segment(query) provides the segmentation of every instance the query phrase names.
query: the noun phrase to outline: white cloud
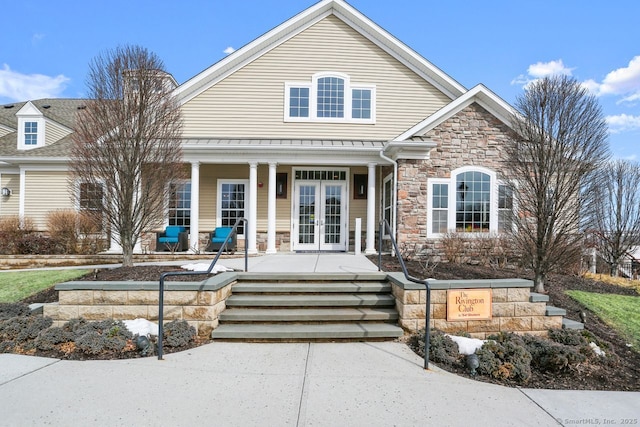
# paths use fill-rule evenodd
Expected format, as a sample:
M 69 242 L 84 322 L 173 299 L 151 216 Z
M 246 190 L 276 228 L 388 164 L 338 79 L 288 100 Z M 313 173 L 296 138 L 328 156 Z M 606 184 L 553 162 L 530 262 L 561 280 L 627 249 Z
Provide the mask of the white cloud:
M 556 75 L 572 75 L 572 68 L 569 68 L 564 65 L 562 59 L 558 59 L 558 60 L 546 62 L 547 63 L 540 62 L 533 64 L 528 67 L 528 75 L 535 78 L 542 78 L 547 76 Z
M 611 133 L 618 133 L 628 131 L 640 130 L 640 116 L 636 116 L 624 114 L 612 116 L 607 116 L 606 119 Z
M 6 63 L 0 70 L 0 97 L 6 97 L 16 101 L 20 101 L 38 99 L 42 98 L 57 97 L 63 92 L 70 79 L 62 74 L 54 77 L 40 74 L 23 74 L 12 70 Z
M 236 51 L 235 50 L 233 47 L 230 46 L 226 48 L 223 52 L 228 55 Z
M 633 105 L 640 100 L 640 56 L 635 56 L 626 67 L 619 68 L 608 73 L 603 80 L 599 83 L 593 80 L 588 80 L 588 87 L 590 91 L 598 96 L 609 95 L 620 96 L 621 98 L 615 103 L 620 104 L 629 104 Z
M 574 68 L 568 68 L 561 59 L 545 62 L 538 62 L 529 66 L 527 70 L 527 74 L 522 74 L 511 81 L 511 85 L 521 85 L 524 89 L 530 84 L 535 81 L 542 78 L 553 75 L 564 75 L 571 76 Z

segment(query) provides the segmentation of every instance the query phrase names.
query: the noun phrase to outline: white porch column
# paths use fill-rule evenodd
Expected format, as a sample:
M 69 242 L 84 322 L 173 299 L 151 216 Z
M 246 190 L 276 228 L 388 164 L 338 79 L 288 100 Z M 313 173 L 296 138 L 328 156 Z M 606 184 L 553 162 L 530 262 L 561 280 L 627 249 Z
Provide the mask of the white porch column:
M 271 254 L 276 253 L 275 236 L 276 238 L 276 171 L 277 163 L 269 163 L 269 173 L 268 196 L 268 215 L 267 244 L 266 253 Z
M 376 186 L 376 163 L 368 163 L 368 180 L 367 203 L 367 213 L 366 236 L 366 243 L 365 254 L 372 254 L 376 253 L 375 246 L 375 231 L 376 227 L 375 208 L 376 194 L 375 190 Z
M 245 240 L 246 250 L 251 254 L 257 253 L 256 239 L 257 235 L 256 231 L 257 225 L 257 166 L 258 166 L 257 162 L 250 162 L 249 187 L 249 206 L 248 227 L 249 229 L 247 234 L 245 231 Z
M 190 251 L 199 251 L 199 176 L 200 164 L 197 160 L 191 163 L 191 183 L 190 218 Z

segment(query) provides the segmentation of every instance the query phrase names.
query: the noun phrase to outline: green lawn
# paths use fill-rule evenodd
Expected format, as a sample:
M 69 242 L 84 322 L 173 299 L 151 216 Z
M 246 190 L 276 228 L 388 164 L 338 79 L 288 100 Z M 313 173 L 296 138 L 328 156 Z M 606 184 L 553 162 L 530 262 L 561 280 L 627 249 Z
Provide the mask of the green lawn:
M 582 304 L 601 318 L 606 323 L 615 329 L 631 343 L 636 350 L 640 352 L 640 297 L 634 296 L 627 296 L 611 294 L 602 294 L 571 290 L 566 293 Z
M 0 272 L 0 303 L 8 303 L 17 302 L 42 290 L 50 287 L 59 283 L 75 279 L 88 273 L 88 270 L 82 270 L 73 269 L 69 270 L 46 270 L 15 272 Z

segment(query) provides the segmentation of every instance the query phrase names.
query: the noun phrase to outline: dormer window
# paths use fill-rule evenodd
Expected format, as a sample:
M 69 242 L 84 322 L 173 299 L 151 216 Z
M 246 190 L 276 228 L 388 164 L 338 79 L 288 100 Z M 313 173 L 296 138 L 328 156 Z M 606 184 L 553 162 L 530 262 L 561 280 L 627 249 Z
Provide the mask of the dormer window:
M 29 100 L 16 114 L 18 121 L 18 150 L 29 150 L 45 146 L 45 119 L 42 113 Z
M 38 143 L 38 123 L 29 121 L 30 122 L 25 122 L 24 135 L 24 146 L 36 146 Z
M 340 73 L 319 73 L 311 77 L 311 83 L 285 83 L 285 121 L 297 122 L 304 121 L 310 121 L 338 123 L 375 123 L 375 86 L 368 84 L 356 84 L 351 82 L 350 76 Z

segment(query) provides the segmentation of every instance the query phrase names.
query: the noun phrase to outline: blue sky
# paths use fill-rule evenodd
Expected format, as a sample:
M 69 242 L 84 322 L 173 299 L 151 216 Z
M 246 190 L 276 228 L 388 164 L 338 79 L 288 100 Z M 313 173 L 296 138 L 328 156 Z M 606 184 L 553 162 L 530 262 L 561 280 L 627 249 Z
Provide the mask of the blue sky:
M 590 1 L 576 0 L 503 0 L 440 2 L 409 0 L 350 0 L 349 3 L 467 88 L 482 83 L 512 104 L 526 83 L 550 73 L 568 74 L 585 83 L 598 98 L 610 125 L 610 142 L 614 157 L 640 160 L 640 3 L 635 0 Z M 230 49 L 239 48 L 313 4 L 315 0 L 184 0 L 180 1 L 142 0 L 79 1 L 21 0 L 3 4 L 3 29 L 0 38 L 0 104 L 49 97 L 84 97 L 87 63 L 104 50 L 127 44 L 139 44 L 158 54 L 180 84 L 224 57 Z

